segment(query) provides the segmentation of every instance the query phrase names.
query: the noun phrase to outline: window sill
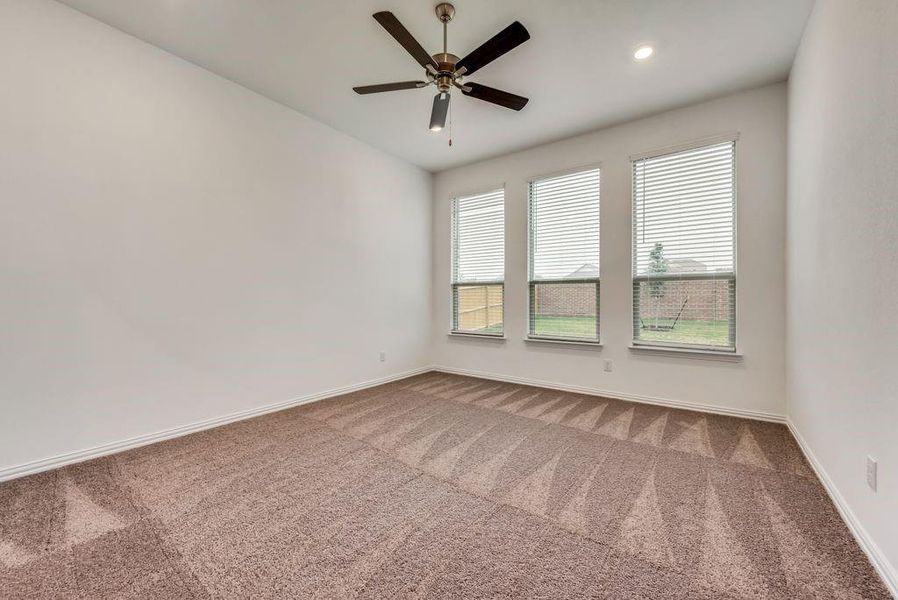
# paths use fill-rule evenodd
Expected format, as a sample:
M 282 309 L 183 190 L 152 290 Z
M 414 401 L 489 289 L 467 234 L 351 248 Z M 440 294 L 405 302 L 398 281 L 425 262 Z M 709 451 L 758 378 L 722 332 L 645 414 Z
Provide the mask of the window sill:
M 644 352 L 653 354 L 722 361 L 727 362 L 739 362 L 743 360 L 743 355 L 737 352 L 684 348 L 631 344 L 628 349 L 637 352 Z
M 500 342 L 504 342 L 508 338 L 503 334 L 484 334 L 472 333 L 454 332 L 450 332 L 446 335 L 451 338 L 466 338 L 473 339 L 490 340 Z
M 601 349 L 603 345 L 598 341 L 591 341 L 568 339 L 547 338 L 533 337 L 527 336 L 523 338 L 526 343 L 541 343 L 567 345 L 579 346 L 583 346 L 592 348 Z

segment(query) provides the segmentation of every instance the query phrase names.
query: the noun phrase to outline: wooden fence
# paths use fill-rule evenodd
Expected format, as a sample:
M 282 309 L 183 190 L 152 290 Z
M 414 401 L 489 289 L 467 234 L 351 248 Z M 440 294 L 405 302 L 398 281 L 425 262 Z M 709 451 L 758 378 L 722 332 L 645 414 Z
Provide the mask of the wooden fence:
M 484 331 L 501 325 L 504 321 L 503 306 L 503 287 L 499 285 L 484 285 L 480 286 L 458 286 L 457 291 L 458 321 L 457 328 L 461 331 Z

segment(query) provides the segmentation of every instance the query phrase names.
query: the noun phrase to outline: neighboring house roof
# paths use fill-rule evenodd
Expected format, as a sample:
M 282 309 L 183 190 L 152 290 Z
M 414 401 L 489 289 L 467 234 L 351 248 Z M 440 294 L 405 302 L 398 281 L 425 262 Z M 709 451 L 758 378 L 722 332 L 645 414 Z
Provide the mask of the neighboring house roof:
M 668 273 L 698 272 L 703 272 L 708 270 L 707 265 L 699 261 L 692 259 L 670 259 L 668 262 Z
M 599 275 L 599 270 L 597 266 L 590 263 L 586 263 L 568 275 L 567 278 L 579 278 L 583 279 L 590 278 L 597 278 Z
M 666 271 L 659 273 L 654 272 L 650 265 L 640 273 L 643 275 L 658 275 L 684 273 L 699 273 L 708 272 L 709 268 L 705 263 L 692 259 L 669 259 L 667 262 L 667 267 Z

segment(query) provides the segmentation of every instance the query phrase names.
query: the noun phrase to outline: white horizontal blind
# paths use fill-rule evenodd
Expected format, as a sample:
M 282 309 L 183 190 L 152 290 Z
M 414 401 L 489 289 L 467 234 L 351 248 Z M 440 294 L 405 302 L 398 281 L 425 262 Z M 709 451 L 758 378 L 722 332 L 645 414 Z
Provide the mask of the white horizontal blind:
M 487 193 L 457 198 L 453 202 L 453 283 L 478 282 L 501 282 L 504 278 L 504 189 L 498 189 Z
M 651 274 L 651 251 L 657 243 L 663 244 L 666 259 L 678 265 L 678 272 L 733 272 L 735 255 L 734 220 L 735 193 L 734 184 L 734 141 L 636 161 L 633 169 L 635 198 L 634 231 L 635 237 L 634 274 Z
M 486 193 L 456 198 L 452 204 L 452 330 L 458 332 L 500 336 L 504 329 L 504 188 Z
M 599 278 L 599 264 L 600 174 L 598 168 L 576 173 L 535 181 L 530 183 L 531 267 L 531 280 L 556 280 Z
M 636 341 L 658 345 L 678 345 L 735 349 L 735 142 L 728 141 L 697 148 L 638 160 L 633 162 L 633 266 L 634 288 L 634 337 Z
M 598 318 L 600 247 L 600 170 L 596 168 L 533 181 L 529 185 L 530 249 L 530 337 L 569 338 L 598 340 Z

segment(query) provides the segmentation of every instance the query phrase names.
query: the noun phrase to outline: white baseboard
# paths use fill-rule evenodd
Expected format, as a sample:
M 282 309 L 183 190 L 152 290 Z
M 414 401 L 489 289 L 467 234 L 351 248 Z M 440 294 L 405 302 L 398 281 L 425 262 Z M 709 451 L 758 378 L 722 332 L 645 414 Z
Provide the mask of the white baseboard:
M 644 396 L 589 387 L 559 383 L 526 377 L 517 377 L 450 367 L 435 366 L 432 370 L 453 374 L 518 384 L 523 385 L 529 385 L 578 394 L 586 394 L 590 396 L 599 396 L 643 404 L 654 404 L 684 409 L 761 421 L 769 421 L 773 423 L 786 423 L 786 416 L 755 410 L 747 410 L 680 400 L 672 400 L 668 398 L 658 398 L 654 396 Z
M 546 388 L 550 389 L 615 399 L 670 407 L 742 418 L 775 423 L 786 423 L 786 416 L 757 410 L 748 410 L 679 400 L 619 392 L 575 385 L 570 385 L 526 377 L 515 377 L 465 369 L 435 366 L 432 370 L 442 372 L 494 380 Z
M 0 469 L 0 482 L 104 456 L 227 424 L 348 393 L 380 385 L 434 370 L 428 366 L 380 378 L 304 396 L 273 404 L 241 411 L 188 424 L 153 433 L 138 436 L 89 448 Z
M 898 571 L 889 561 L 860 522 L 803 437 L 792 421 L 787 418 L 787 426 L 799 445 L 818 478 L 822 483 L 827 492 L 858 544 L 865 553 L 894 598 L 898 598 Z
M 501 375 L 493 373 L 439 366 L 434 366 L 433 370 L 448 373 L 518 384 L 534 386 L 557 390 L 648 404 L 658 405 L 688 410 L 746 418 L 778 423 L 785 423 L 787 418 L 783 415 L 766 412 L 732 408 L 663 398 L 646 396 L 587 387 L 563 384 L 535 379 Z

